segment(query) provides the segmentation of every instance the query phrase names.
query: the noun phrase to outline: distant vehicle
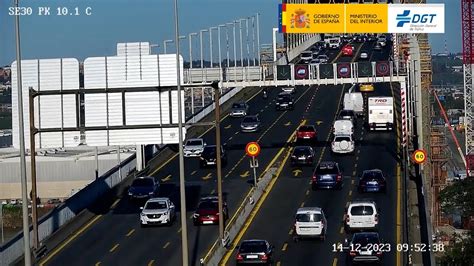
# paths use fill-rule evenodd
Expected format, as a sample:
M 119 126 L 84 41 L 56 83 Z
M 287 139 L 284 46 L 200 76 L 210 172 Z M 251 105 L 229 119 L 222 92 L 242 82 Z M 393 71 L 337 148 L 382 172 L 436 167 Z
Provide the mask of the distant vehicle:
M 322 55 L 318 55 L 317 60 L 319 60 L 319 63 L 324 64 L 329 62 L 329 57 L 327 55 L 323 54 Z
M 376 229 L 378 225 L 379 221 L 379 215 L 378 210 L 376 204 L 373 200 L 356 200 L 349 203 L 349 206 L 345 210 L 345 227 L 347 231 L 369 229 Z
M 249 110 L 249 107 L 247 103 L 243 102 L 237 102 L 239 103 L 234 103 L 232 106 L 230 114 L 231 117 L 243 117 L 247 115 Z
M 331 149 L 333 153 L 338 153 L 342 154 L 353 153 L 355 149 L 355 143 L 353 139 L 352 135 L 335 135 L 331 145 Z
M 371 41 L 376 41 L 376 36 L 373 34 L 368 34 L 367 37 L 367 41 L 373 42 Z
M 316 58 L 317 59 L 313 59 L 308 63 L 311 64 L 319 64 L 320 62 L 320 60 Z
M 374 90 L 374 85 L 371 83 L 363 83 L 359 85 L 359 91 L 362 92 L 373 92 Z
M 350 120 L 355 126 L 357 123 L 356 115 L 354 111 L 354 110 L 352 110 L 344 109 L 340 111 L 338 116 L 338 120 Z
M 265 240 L 258 240 L 255 239 L 251 240 L 244 240 L 238 247 L 238 252 L 236 257 L 236 261 L 237 265 L 242 264 L 255 264 L 253 263 L 266 264 L 271 265 L 273 261 L 272 258 L 273 254 L 274 246 L 269 244 L 269 242 Z
M 362 43 L 366 41 L 367 41 L 367 36 L 360 34 L 356 34 L 353 39 L 354 41 L 355 42 Z
M 261 123 L 260 120 L 257 115 L 251 115 L 253 116 L 248 116 L 244 117 L 241 123 L 241 132 L 256 132 L 260 130 Z
M 198 206 L 196 210 L 193 215 L 193 221 L 194 225 L 198 225 L 217 224 L 219 223 L 219 218 L 218 197 L 205 197 L 200 199 Z M 223 212 L 224 220 L 228 219 L 228 213 L 227 204 L 224 200 L 223 205 Z
M 309 146 L 298 146 L 294 148 L 294 149 L 291 156 L 291 164 L 292 166 L 299 165 L 313 165 L 314 161 L 315 154 L 313 148 Z
M 159 187 L 159 183 L 157 181 L 156 182 L 154 177 L 153 177 L 141 176 L 143 177 L 138 177 L 134 179 L 128 191 L 128 194 L 131 199 L 146 199 L 154 197 L 158 192 Z
M 298 209 L 295 216 L 294 233 L 293 241 L 297 241 L 301 238 L 312 238 L 316 237 L 324 240 L 326 235 L 327 227 L 327 221 L 324 213 L 322 209 L 318 207 L 303 207 Z
M 314 171 L 312 176 L 311 185 L 313 190 L 324 188 L 328 189 L 333 188 L 341 189 L 343 185 L 343 175 L 338 163 L 331 161 L 323 161 L 316 167 Z
M 344 249 L 348 251 L 347 260 L 352 263 L 357 263 L 361 262 L 368 263 L 381 263 L 383 255 L 383 252 L 387 251 L 380 239 L 379 234 L 375 232 L 360 232 L 353 235 L 351 240 L 345 239 L 344 244 Z M 378 247 L 383 250 L 375 249 L 372 247 Z
M 361 92 L 353 92 L 351 88 L 351 91 L 347 93 L 344 94 L 343 105 L 344 110 L 353 110 L 355 114 L 355 115 L 360 117 L 364 115 L 365 110 L 364 105 L 364 101 L 363 96 Z
M 141 227 L 142 226 L 157 224 L 164 224 L 171 225 L 176 218 L 176 214 L 175 205 L 171 202 L 169 198 L 151 198 L 145 203 L 144 207 L 140 207 L 141 211 L 140 216 Z
M 293 110 L 294 108 L 294 102 L 293 98 L 291 94 L 286 92 L 283 92 L 278 95 L 275 107 L 278 110 Z
M 359 58 L 362 59 L 368 59 L 369 55 L 369 52 L 365 50 L 362 50 L 360 53 Z
M 206 144 L 202 138 L 195 138 L 193 139 L 188 139 L 185 144 L 183 149 L 184 157 L 199 157 L 203 151 Z
M 329 45 L 327 46 L 331 49 L 337 49 L 341 46 L 341 42 L 340 38 L 334 38 L 329 40 Z
M 354 132 L 354 127 L 352 121 L 348 120 L 336 120 L 333 125 L 333 134 L 336 135 L 352 135 Z
M 305 63 L 309 62 L 312 58 L 312 51 L 303 51 L 301 54 L 300 60 L 304 62 Z
M 387 39 L 385 35 L 382 35 L 378 37 L 377 42 L 380 43 L 381 46 L 384 47 L 387 45 Z
M 295 92 L 295 87 L 283 87 L 282 89 L 282 93 L 283 92 L 294 94 Z
M 216 165 L 216 157 L 217 159 L 216 151 L 217 153 L 216 145 L 207 145 L 204 149 L 200 157 L 200 166 L 203 167 L 211 166 Z M 225 150 L 222 145 L 221 148 L 221 162 L 222 166 L 223 166 L 227 164 L 227 155 Z
M 301 141 L 306 140 L 310 141 L 314 143 L 317 139 L 317 133 L 316 128 L 312 125 L 303 125 L 299 127 L 296 133 L 296 140 L 297 142 Z
M 376 50 L 380 51 L 381 49 L 382 51 L 382 46 L 380 42 L 377 41 L 376 44 L 375 44 L 373 49 Z
M 394 126 L 394 114 L 393 97 L 369 97 L 368 100 L 368 116 L 367 114 L 368 119 L 367 121 L 369 130 L 393 130 Z
M 359 192 L 386 192 L 386 180 L 383 173 L 380 169 L 373 169 L 371 170 L 365 170 L 359 180 L 358 188 Z
M 352 37 L 348 34 L 344 34 L 341 38 L 342 42 L 344 43 L 348 43 L 352 41 Z
M 355 49 L 353 45 L 351 44 L 347 44 L 343 46 L 342 51 L 342 55 L 345 56 L 353 56 L 353 53 Z

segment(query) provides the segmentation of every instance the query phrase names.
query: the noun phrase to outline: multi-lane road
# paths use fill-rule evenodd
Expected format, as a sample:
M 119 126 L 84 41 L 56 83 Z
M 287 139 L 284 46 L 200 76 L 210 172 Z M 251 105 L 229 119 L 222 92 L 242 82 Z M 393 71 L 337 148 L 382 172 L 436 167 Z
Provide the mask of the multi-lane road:
M 223 170 L 223 188 L 231 218 L 250 188 L 252 177 L 244 150 L 245 144 L 251 141 L 258 141 L 263 148 L 259 158 L 260 167 L 257 175 L 271 162 L 301 122 L 317 125 L 319 140 L 316 149 L 319 160 L 337 160 L 343 168 L 346 177 L 343 191 L 310 191 L 308 183 L 312 168 L 302 168 L 298 171 L 285 164 L 271 191 L 250 224 L 240 238 L 265 238 L 276 246 L 275 261 L 285 265 L 324 265 L 344 262 L 343 255 L 331 251 L 332 243 L 342 242 L 345 236 L 341 231 L 343 210 L 348 200 L 360 197 L 355 189 L 356 176 L 364 169 L 381 168 L 388 176 L 388 194 L 373 196 L 381 209 L 381 235 L 385 241 L 392 242 L 396 241 L 397 191 L 397 142 L 395 133 L 367 133 L 359 122 L 356 134 L 358 143 L 356 154 L 352 156 L 334 156 L 329 153 L 329 130 L 340 106 L 339 102 L 343 93 L 349 85 L 297 87 L 295 111 L 275 111 L 274 100 L 280 89 L 269 87 L 269 99 L 263 99 L 259 93 L 249 99 L 251 113 L 258 114 L 263 124 L 260 133 L 240 133 L 240 119 L 225 117 L 221 124 L 222 139 L 228 153 L 228 164 Z M 126 197 L 117 200 L 108 213 L 94 218 L 81 232 L 74 234 L 52 251 L 41 261 L 41 265 L 181 265 L 181 228 L 179 219 L 170 227 L 141 228 L 139 221 L 139 206 L 130 202 Z M 217 226 L 193 226 L 191 216 L 201 195 L 214 194 L 217 189 L 215 169 L 200 169 L 198 159 L 186 159 L 185 164 L 188 219 L 188 241 L 191 263 L 196 266 L 218 236 Z M 301 205 L 322 207 L 328 215 L 328 236 L 324 243 L 306 242 L 293 243 L 289 234 L 293 223 L 293 214 Z M 169 196 L 179 211 L 178 159 L 174 156 L 157 169 L 152 170 L 151 175 L 163 181 L 159 196 Z M 372 51 L 373 43 L 356 44 L 356 54 L 352 57 L 343 57 L 339 50 L 327 50 L 331 62 L 350 62 L 356 59 L 360 50 Z M 374 95 L 390 96 L 395 85 L 377 83 Z M 370 61 L 388 60 L 389 45 L 382 52 L 370 52 Z M 215 131 L 211 129 L 201 135 L 208 144 L 215 144 Z M 386 261 L 395 265 L 396 254 L 387 254 Z M 228 252 L 228 265 L 233 263 L 235 255 Z

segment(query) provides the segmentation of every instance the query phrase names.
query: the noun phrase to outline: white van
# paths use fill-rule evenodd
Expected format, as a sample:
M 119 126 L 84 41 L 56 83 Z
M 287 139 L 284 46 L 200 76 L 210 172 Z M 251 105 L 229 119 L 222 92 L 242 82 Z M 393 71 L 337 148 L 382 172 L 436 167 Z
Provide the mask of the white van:
M 327 222 L 326 218 L 322 209 L 318 207 L 304 207 L 298 209 L 295 216 L 294 233 L 294 241 L 298 241 L 299 238 L 308 237 L 317 237 L 324 241 L 326 233 L 327 227 Z
M 344 104 L 343 109 L 349 110 L 353 110 L 358 117 L 363 116 L 365 111 L 364 107 L 364 103 L 363 96 L 361 92 L 349 92 L 344 94 Z
M 333 129 L 333 134 L 336 135 L 352 135 L 354 132 L 354 128 L 353 124 L 351 120 L 337 120 L 334 122 Z
M 347 231 L 349 231 L 361 229 L 365 230 L 370 229 L 376 229 L 379 222 L 379 215 L 377 207 L 375 202 L 371 200 L 359 200 L 348 203 L 349 205 L 346 210 L 345 217 L 345 226 Z

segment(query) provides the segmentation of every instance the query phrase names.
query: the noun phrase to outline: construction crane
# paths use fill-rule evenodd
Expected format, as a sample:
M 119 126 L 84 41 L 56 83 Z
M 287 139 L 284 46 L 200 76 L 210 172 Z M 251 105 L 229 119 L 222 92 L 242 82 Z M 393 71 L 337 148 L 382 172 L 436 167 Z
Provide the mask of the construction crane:
M 474 35 L 473 0 L 461 0 L 462 20 L 462 31 L 463 51 L 464 87 L 465 109 L 465 134 L 466 170 L 468 176 L 474 176 L 474 131 L 473 124 L 474 120 L 473 107 L 474 96 L 473 85 L 474 57 Z

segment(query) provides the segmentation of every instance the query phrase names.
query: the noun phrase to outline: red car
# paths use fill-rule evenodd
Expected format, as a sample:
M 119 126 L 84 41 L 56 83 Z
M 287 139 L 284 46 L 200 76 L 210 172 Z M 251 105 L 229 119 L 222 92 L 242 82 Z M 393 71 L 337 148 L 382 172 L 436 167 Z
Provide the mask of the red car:
M 314 143 L 317 139 L 317 132 L 314 126 L 310 125 L 303 125 L 298 128 L 296 135 L 296 140 L 297 142 L 302 141 L 309 141 Z
M 197 209 L 193 215 L 193 219 L 194 225 L 198 225 L 217 224 L 219 223 L 219 219 L 218 198 L 216 197 L 206 197 L 201 199 L 198 205 Z M 227 205 L 224 201 L 223 206 L 223 212 L 224 220 L 227 219 L 228 213 L 227 209 Z
M 347 45 L 343 46 L 342 51 L 342 55 L 345 56 L 353 56 L 354 48 L 354 46 L 350 44 L 345 44 Z

